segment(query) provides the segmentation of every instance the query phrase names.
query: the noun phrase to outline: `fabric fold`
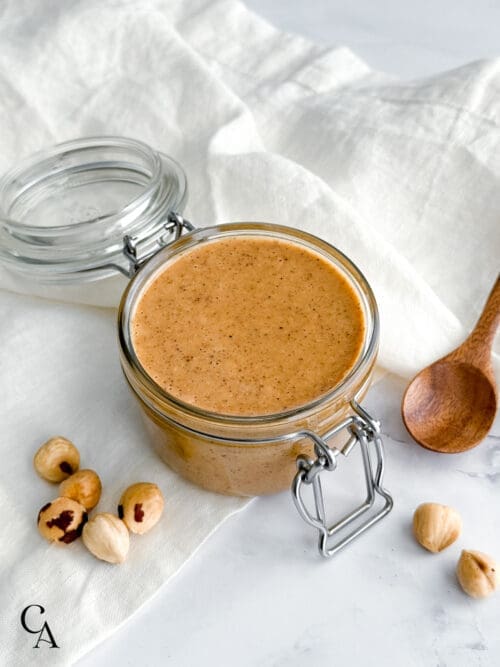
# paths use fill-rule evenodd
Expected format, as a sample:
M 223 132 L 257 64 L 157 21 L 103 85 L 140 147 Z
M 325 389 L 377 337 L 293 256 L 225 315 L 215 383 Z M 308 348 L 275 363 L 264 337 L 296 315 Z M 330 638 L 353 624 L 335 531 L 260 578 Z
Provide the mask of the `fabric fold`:
M 345 47 L 327 48 L 277 30 L 234 0 L 116 0 L 112 3 L 78 0 L 66 5 L 28 1 L 3 5 L 0 26 L 0 172 L 33 151 L 79 136 L 112 134 L 135 137 L 176 158 L 187 172 L 190 195 L 186 216 L 198 227 L 231 221 L 264 221 L 299 227 L 327 240 L 351 257 L 371 281 L 381 312 L 380 367 L 407 377 L 454 347 L 472 327 L 499 270 L 500 245 L 499 60 L 477 62 L 421 80 L 402 82 L 372 69 Z M 44 604 L 62 649 L 36 654 L 37 665 L 69 664 L 116 629 L 168 581 L 223 520 L 246 505 L 246 500 L 216 496 L 188 485 L 160 463 L 148 447 L 138 411 L 119 370 L 114 311 L 45 301 L 0 290 L 0 339 L 1 453 L 6 473 L 0 475 L 0 500 L 7 516 L 0 526 L 0 621 L 8 639 L 0 643 L 1 665 L 30 664 L 33 654 L 31 639 L 19 624 L 20 613 L 28 604 Z M 75 440 L 85 465 L 97 469 L 106 489 L 98 509 L 111 512 L 123 487 L 140 479 L 157 482 L 166 495 L 166 520 L 140 544 L 135 539 L 129 560 L 119 569 L 94 560 L 79 543 L 65 551 L 46 544 L 36 532 L 37 509 L 58 492 L 36 477 L 30 461 L 39 443 L 58 432 Z

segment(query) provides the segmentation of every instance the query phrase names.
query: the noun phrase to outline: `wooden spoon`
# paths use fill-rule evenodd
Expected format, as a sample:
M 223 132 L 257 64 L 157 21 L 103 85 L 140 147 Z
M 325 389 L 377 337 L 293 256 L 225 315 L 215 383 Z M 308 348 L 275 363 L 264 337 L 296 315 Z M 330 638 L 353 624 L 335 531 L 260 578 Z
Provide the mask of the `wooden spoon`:
M 495 417 L 497 406 L 497 392 L 491 359 L 491 350 L 496 331 L 500 322 L 500 275 L 490 294 L 475 328 L 462 345 L 448 355 L 421 371 L 408 385 L 402 403 L 402 417 L 407 429 L 415 440 L 424 447 L 438 452 L 451 453 L 461 452 L 476 446 L 486 437 Z

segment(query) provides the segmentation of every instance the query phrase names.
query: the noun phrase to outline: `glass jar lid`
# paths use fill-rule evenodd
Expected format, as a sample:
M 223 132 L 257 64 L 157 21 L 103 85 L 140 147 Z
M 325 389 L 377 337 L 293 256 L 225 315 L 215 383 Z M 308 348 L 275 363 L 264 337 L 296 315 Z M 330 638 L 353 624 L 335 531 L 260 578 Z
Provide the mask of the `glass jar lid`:
M 161 246 L 169 212 L 182 212 L 187 198 L 187 183 L 184 171 L 176 161 L 139 141 L 127 138 L 101 136 L 65 142 L 27 158 L 4 175 L 0 181 L 0 261 L 8 268 L 46 282 L 77 282 L 110 276 L 119 272 L 129 275 L 130 261 L 123 252 L 128 239 Z

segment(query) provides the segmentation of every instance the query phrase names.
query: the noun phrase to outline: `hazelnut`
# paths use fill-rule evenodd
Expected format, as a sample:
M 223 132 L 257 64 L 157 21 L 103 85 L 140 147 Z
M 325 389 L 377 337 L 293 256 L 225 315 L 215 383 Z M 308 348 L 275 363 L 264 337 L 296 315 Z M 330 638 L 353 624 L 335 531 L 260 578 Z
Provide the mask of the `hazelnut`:
M 76 447 L 67 439 L 61 436 L 57 436 L 50 439 L 39 448 L 34 457 L 34 466 L 37 472 L 40 476 L 48 481 L 58 483 L 65 479 L 78 470 L 80 461 L 80 456 Z
M 102 487 L 100 479 L 95 471 L 88 469 L 83 469 L 75 473 L 69 477 L 60 484 L 59 491 L 60 495 L 75 500 L 89 510 L 95 507 L 98 503 L 101 495 Z
M 483 598 L 491 594 L 500 584 L 499 570 L 493 558 L 479 551 L 471 551 L 463 550 L 457 565 L 456 573 L 459 582 L 463 590 L 470 596 L 474 598 Z
M 139 534 L 143 534 L 149 531 L 159 520 L 163 511 L 164 505 L 163 495 L 157 485 L 152 483 L 136 483 L 125 490 L 121 497 L 118 507 L 118 515 L 124 522 L 131 532 Z
M 68 544 L 72 542 L 80 536 L 84 525 L 87 521 L 88 517 L 84 507 L 74 500 L 63 497 L 59 497 L 40 508 L 38 516 L 38 529 L 42 536 L 49 541 L 64 544 Z
M 416 510 L 413 517 L 413 533 L 418 542 L 425 548 L 434 553 L 440 552 L 451 544 L 459 537 L 462 527 L 462 521 L 460 516 L 456 510 L 448 506 L 435 503 L 425 503 L 420 505 Z
M 129 533 L 123 521 L 109 513 L 101 513 L 96 515 L 84 526 L 83 531 L 82 540 L 89 551 L 96 557 L 110 563 L 120 563 L 124 561 L 127 555 L 129 548 Z

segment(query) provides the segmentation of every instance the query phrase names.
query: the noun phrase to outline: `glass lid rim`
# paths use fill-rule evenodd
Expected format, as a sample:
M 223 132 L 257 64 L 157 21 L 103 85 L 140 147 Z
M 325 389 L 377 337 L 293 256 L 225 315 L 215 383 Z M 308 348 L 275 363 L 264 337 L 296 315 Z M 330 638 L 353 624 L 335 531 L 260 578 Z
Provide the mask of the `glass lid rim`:
M 360 372 L 371 367 L 376 359 L 379 344 L 380 324 L 378 307 L 371 285 L 358 267 L 347 255 L 327 241 L 315 235 L 293 227 L 265 222 L 231 222 L 196 229 L 161 250 L 137 272 L 128 284 L 122 296 L 118 312 L 118 335 L 120 347 L 128 365 L 138 374 L 141 382 L 153 395 L 165 403 L 172 404 L 184 413 L 215 423 L 242 425 L 260 425 L 283 420 L 296 416 L 304 415 L 333 400 L 352 385 Z M 195 237 L 205 234 L 216 233 L 231 235 L 231 231 L 238 232 L 244 231 L 249 235 L 260 230 L 285 235 L 297 242 L 304 241 L 324 247 L 336 259 L 340 259 L 341 267 L 335 266 L 343 271 L 358 292 L 362 292 L 364 302 L 371 316 L 371 322 L 366 322 L 365 344 L 356 362 L 345 377 L 332 388 L 308 402 L 284 411 L 259 415 L 240 415 L 212 412 L 183 401 L 166 391 L 155 382 L 143 367 L 133 349 L 130 333 L 130 324 L 132 312 L 130 299 L 138 280 L 145 279 L 146 273 L 154 273 L 162 257 L 169 254 L 174 254 Z M 137 288 L 138 292 L 132 302 L 136 302 L 141 290 Z M 211 238 L 205 238 L 205 243 Z
M 133 149 L 143 156 L 150 159 L 154 167 L 154 171 L 148 184 L 143 188 L 139 194 L 128 201 L 117 212 L 103 216 L 98 220 L 83 220 L 71 224 L 43 226 L 31 225 L 9 217 L 0 213 L 0 221 L 5 228 L 20 233 L 44 236 L 69 235 L 78 233 L 87 226 L 92 225 L 95 230 L 99 226 L 105 226 L 121 216 L 126 214 L 132 210 L 142 201 L 151 195 L 162 174 L 160 162 L 167 165 L 170 173 L 178 179 L 179 186 L 176 190 L 176 199 L 180 202 L 184 200 L 187 192 L 187 178 L 184 170 L 180 163 L 168 154 L 155 150 L 146 143 L 138 139 L 116 135 L 94 135 L 60 142 L 35 152 L 22 159 L 1 175 L 0 180 L 0 198 L 3 191 L 24 171 L 42 164 L 46 160 L 71 151 L 84 150 L 112 147 Z

